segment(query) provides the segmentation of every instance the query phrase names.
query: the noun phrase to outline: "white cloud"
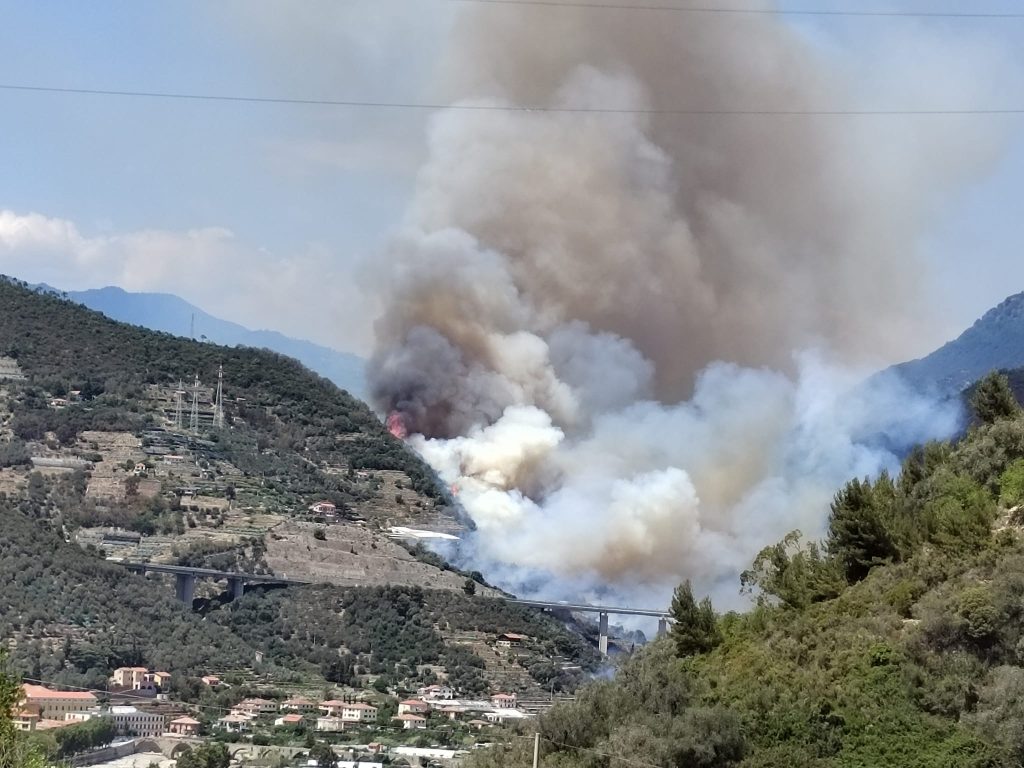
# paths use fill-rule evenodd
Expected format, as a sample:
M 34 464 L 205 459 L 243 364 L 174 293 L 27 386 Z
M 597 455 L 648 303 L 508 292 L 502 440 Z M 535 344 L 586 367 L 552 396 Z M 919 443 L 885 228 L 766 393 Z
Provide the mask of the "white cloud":
M 270 328 L 339 348 L 362 351 L 369 336 L 369 314 L 346 269 L 332 251 L 320 245 L 305 245 L 301 250 L 277 253 L 248 244 L 224 227 L 208 227 L 179 231 L 149 229 L 122 233 L 85 235 L 74 222 L 37 213 L 22 214 L 9 210 L 0 210 L 0 272 L 32 282 L 44 282 L 67 291 L 115 284 L 129 291 L 154 291 L 174 293 L 213 314 L 253 328 Z

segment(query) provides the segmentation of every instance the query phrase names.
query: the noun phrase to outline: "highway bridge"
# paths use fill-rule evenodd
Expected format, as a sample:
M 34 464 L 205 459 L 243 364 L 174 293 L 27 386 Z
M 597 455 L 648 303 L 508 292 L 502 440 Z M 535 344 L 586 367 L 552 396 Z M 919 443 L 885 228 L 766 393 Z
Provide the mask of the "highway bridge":
M 141 573 L 156 573 L 174 575 L 176 598 L 189 606 L 193 604 L 196 582 L 199 578 L 228 582 L 234 600 L 242 595 L 246 584 L 263 584 L 288 586 L 307 585 L 313 582 L 284 578 L 272 575 L 222 571 L 198 567 L 124 561 L 117 561 L 127 569 Z M 658 637 L 667 631 L 669 618 L 668 610 L 608 606 L 580 603 L 542 601 L 498 596 L 510 603 L 537 608 L 547 612 L 584 613 L 597 613 L 599 629 L 599 650 L 603 656 L 608 652 L 609 615 L 653 617 L 658 619 Z
M 270 575 L 252 574 L 236 572 L 228 572 L 198 567 L 124 561 L 119 561 L 121 565 L 134 572 L 167 574 L 176 576 L 176 598 L 190 606 L 193 602 L 196 582 L 199 578 L 220 581 L 227 581 L 231 589 L 233 599 L 243 595 L 245 583 L 279 585 L 303 585 L 311 582 L 292 580 Z

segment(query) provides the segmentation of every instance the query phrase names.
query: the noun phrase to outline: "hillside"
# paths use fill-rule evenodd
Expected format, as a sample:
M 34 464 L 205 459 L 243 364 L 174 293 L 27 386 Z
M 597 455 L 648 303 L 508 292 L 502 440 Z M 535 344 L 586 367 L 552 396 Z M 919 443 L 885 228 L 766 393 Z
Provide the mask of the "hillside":
M 317 570 L 317 578 L 344 584 L 419 583 L 432 578 L 437 586 L 460 589 L 465 579 L 427 564 L 413 567 L 409 549 L 385 535 L 389 525 L 424 527 L 456 532 L 464 529 L 430 470 L 385 429 L 367 406 L 291 359 L 269 351 L 200 343 L 116 322 L 76 304 L 0 280 L 0 440 L 0 489 L 19 494 L 28 488 L 32 467 L 65 480 L 57 511 L 71 534 L 121 557 L 172 562 L 185 557 L 195 564 L 214 558 L 268 571 L 270 560 L 286 568 L 297 553 L 285 545 L 305 529 L 304 551 L 329 547 L 331 541 L 357 538 L 362 541 Z M 223 428 L 214 425 L 216 381 L 223 367 Z M 338 514 L 324 517 L 307 509 L 319 500 L 334 503 Z M 128 529 L 142 538 L 109 537 L 109 528 Z M 189 428 L 194 398 L 198 428 Z M 331 531 L 314 539 L 315 527 Z M 180 397 L 181 421 L 175 419 Z M 281 525 L 282 534 L 267 535 Z
M 419 684 L 448 678 L 467 694 L 513 689 L 534 697 L 573 689 L 599 659 L 579 630 L 538 613 L 497 600 L 479 575 L 460 573 L 426 550 L 389 537 L 392 524 L 464 531 L 429 469 L 385 430 L 367 406 L 290 359 L 265 350 L 217 347 L 118 323 L 87 308 L 9 281 L 0 281 L 0 612 L 0 640 L 11 648 L 16 668 L 28 677 L 58 684 L 105 687 L 108 674 L 117 666 L 138 665 L 169 671 L 177 698 L 229 706 L 251 691 L 321 693 L 335 686 L 376 696 L 414 692 Z M 107 558 L 180 563 L 305 578 L 338 585 L 286 589 L 253 588 L 233 603 L 223 583 L 203 582 L 193 607 L 177 603 L 169 577 L 134 575 Z M 531 637 L 520 654 L 496 654 L 496 633 L 516 630 Z M 195 678 L 213 672 L 234 680 L 229 691 L 205 691 Z M 183 424 L 176 419 L 178 380 L 196 376 L 203 382 L 198 389 L 186 386 Z M 223 425 L 215 409 L 217 372 L 223 366 Z M 310 510 L 312 503 L 330 501 L 336 509 Z M 189 425 L 194 396 L 198 425 Z
M 1024 760 L 1020 723 L 1024 715 L 1024 618 L 1020 597 L 1024 578 L 1024 415 L 998 382 L 987 381 L 977 423 L 959 443 L 925 445 L 908 457 L 898 477 L 851 481 L 834 497 L 827 539 L 813 544 L 794 535 L 764 550 L 741 580 L 754 599 L 751 612 L 676 624 L 672 634 L 630 659 L 614 681 L 594 684 L 573 704 L 556 708 L 541 720 L 544 763 L 562 767 L 646 765 L 701 768 L 797 766 L 819 768 L 1011 768 Z M 532 741 L 525 738 L 469 759 L 472 768 L 528 764 Z M 681 592 L 676 615 L 692 617 L 701 612 Z
M 891 368 L 916 388 L 948 396 L 957 394 L 990 370 L 1006 370 L 1024 366 L 1024 292 L 1011 296 L 986 313 L 961 335 L 925 357 L 897 365 Z
M 167 294 L 129 292 L 117 287 L 110 286 L 105 288 L 62 292 L 68 298 L 115 320 L 182 337 L 192 335 L 216 344 L 268 349 L 293 358 L 355 396 L 362 398 L 366 394 L 365 361 L 360 357 L 299 339 L 295 339 L 275 331 L 253 330 L 216 317 L 174 295 Z

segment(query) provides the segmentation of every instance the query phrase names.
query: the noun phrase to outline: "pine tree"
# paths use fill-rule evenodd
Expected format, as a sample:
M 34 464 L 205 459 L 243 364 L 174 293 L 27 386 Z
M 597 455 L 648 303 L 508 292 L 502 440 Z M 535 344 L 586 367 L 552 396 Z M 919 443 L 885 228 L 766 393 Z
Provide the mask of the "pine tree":
M 678 656 L 686 657 L 710 651 L 720 642 L 720 636 L 714 611 L 710 599 L 706 597 L 698 604 L 694 598 L 690 581 L 686 580 L 675 589 L 670 611 L 673 619 L 672 636 L 675 642 Z
M 978 420 L 983 423 L 990 424 L 1002 419 L 1013 418 L 1021 413 L 1021 408 L 1010 387 L 1008 377 L 993 370 L 977 383 L 971 399 L 971 406 Z
M 891 502 L 895 494 L 887 475 L 882 485 L 884 490 L 892 493 L 879 492 L 880 503 L 876 503 L 875 495 L 869 481 L 854 479 L 837 493 L 832 504 L 829 522 L 828 552 L 840 561 L 848 583 L 855 583 L 866 577 L 872 567 L 899 559 L 899 550 L 885 515 L 880 506 Z

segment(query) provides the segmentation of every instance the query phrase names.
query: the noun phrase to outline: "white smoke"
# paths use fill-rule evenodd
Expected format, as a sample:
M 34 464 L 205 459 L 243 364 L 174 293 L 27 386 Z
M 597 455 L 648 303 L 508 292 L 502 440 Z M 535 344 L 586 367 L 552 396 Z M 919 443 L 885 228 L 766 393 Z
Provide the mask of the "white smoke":
M 491 8 L 467 13 L 456 33 L 447 88 L 470 105 L 627 109 L 614 113 L 451 111 L 436 116 L 407 224 L 377 271 L 384 306 L 370 372 L 378 405 L 399 417 L 413 445 L 453 488 L 478 527 L 470 559 L 503 585 L 553 597 L 617 597 L 635 602 L 664 602 L 671 587 L 687 576 L 703 590 L 729 584 L 759 549 L 794 528 L 818 535 L 835 488 L 846 479 L 897 465 L 891 446 L 951 432 L 956 417 L 880 381 L 869 391 L 853 387 L 866 365 L 904 352 L 930 320 L 920 299 L 916 235 L 948 191 L 991 159 L 995 142 L 989 134 L 943 126 L 923 140 L 900 131 L 881 155 L 858 154 L 868 134 L 860 121 L 812 117 L 680 118 L 657 111 L 690 108 L 844 109 L 853 89 L 786 27 L 770 17 L 729 24 L 667 22 L 656 14 L 606 14 L 559 8 L 549 25 L 529 26 L 536 17 Z

